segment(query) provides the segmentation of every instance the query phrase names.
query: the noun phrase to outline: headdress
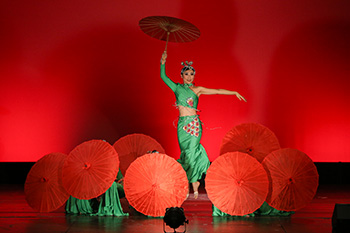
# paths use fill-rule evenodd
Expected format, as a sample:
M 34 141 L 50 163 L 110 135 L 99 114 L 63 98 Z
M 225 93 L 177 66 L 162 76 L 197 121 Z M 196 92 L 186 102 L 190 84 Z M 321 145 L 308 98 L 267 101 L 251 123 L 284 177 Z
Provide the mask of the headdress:
M 192 66 L 193 62 L 191 60 L 190 62 L 186 61 L 184 62 L 180 62 L 182 63 L 180 64 L 184 66 L 181 71 L 181 76 L 185 71 L 189 70 L 193 70 L 193 71 L 195 75 L 195 70 Z

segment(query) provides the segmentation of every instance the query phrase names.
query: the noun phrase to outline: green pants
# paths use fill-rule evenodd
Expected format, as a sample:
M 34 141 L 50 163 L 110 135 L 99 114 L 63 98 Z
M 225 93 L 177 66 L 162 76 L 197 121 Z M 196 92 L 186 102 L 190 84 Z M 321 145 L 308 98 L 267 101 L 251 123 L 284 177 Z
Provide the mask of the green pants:
M 177 132 L 178 137 L 178 141 L 181 151 L 180 159 L 178 161 L 186 172 L 188 180 L 191 184 L 201 179 L 202 175 L 206 172 L 209 167 L 210 163 L 206 152 L 204 148 L 200 143 L 200 141 L 202 134 L 202 125 L 199 118 L 196 114 L 195 116 L 190 116 L 180 117 L 178 121 Z

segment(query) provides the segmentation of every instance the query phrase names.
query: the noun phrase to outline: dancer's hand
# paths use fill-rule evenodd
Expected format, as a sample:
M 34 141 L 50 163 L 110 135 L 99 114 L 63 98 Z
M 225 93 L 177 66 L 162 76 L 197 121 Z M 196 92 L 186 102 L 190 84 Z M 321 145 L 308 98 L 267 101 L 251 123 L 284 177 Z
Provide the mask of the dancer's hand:
M 124 179 L 125 178 L 120 178 L 122 179 L 117 180 L 117 184 L 118 183 L 123 185 Z
M 161 62 L 161 64 L 165 64 L 167 57 L 167 53 L 165 50 L 162 55 Z
M 243 101 L 247 102 L 246 99 L 237 92 L 236 91 L 236 95 L 239 100 L 243 100 Z

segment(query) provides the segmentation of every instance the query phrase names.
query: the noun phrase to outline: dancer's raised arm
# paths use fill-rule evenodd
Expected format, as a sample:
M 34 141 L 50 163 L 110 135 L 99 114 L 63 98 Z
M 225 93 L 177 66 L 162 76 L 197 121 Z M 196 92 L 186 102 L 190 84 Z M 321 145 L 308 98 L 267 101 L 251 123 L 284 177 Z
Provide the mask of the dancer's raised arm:
M 195 88 L 198 96 L 202 94 L 207 95 L 212 95 L 216 94 L 225 95 L 234 95 L 240 100 L 242 100 L 246 102 L 246 99 L 237 92 L 236 91 L 232 91 L 224 89 L 212 89 L 199 86 Z
M 164 53 L 162 55 L 161 62 L 160 75 L 162 79 L 165 83 L 166 85 L 170 87 L 172 91 L 174 91 L 176 90 L 176 86 L 178 86 L 168 77 L 167 77 L 165 69 L 165 65 L 167 56 L 167 52 L 165 50 Z

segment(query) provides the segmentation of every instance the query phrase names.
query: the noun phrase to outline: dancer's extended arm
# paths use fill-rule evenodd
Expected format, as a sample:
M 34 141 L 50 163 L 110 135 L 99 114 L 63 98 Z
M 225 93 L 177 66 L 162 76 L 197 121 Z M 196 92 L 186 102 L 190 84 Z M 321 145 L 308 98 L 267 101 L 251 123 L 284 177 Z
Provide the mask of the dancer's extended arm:
M 165 83 L 166 85 L 170 87 L 173 92 L 175 92 L 176 88 L 177 85 L 168 77 L 167 76 L 165 70 L 165 64 L 167 56 L 167 55 L 166 51 L 165 51 L 162 56 L 161 60 L 161 64 L 160 75 L 162 79 Z
M 236 91 L 232 91 L 224 89 L 213 89 L 202 87 L 197 87 L 197 91 L 198 95 L 204 94 L 205 95 L 212 95 L 216 94 L 225 95 L 234 95 L 240 100 L 242 100 L 246 102 L 246 99 L 237 92 Z

